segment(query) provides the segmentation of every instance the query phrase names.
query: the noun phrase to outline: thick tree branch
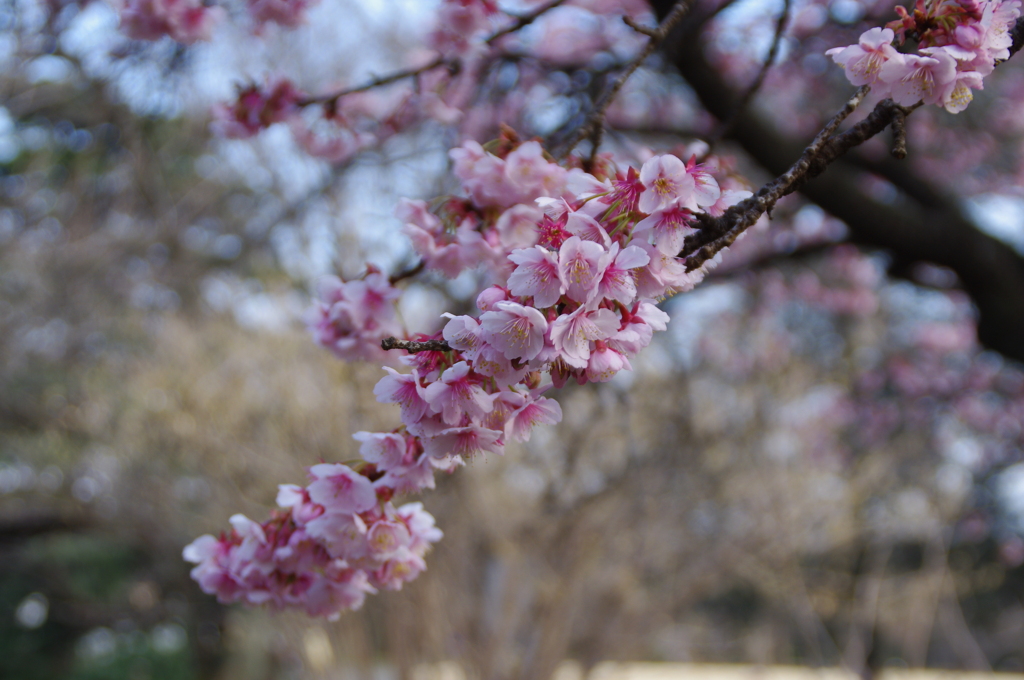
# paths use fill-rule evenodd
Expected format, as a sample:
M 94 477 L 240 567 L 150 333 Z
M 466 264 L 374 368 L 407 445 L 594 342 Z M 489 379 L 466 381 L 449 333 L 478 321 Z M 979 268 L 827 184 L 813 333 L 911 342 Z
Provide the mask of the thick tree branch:
M 887 250 L 900 262 L 927 261 L 954 269 L 979 310 L 979 339 L 985 345 L 1018 360 L 1024 359 L 1024 260 L 1009 246 L 979 231 L 964 214 L 959 203 L 904 167 L 907 184 L 915 188 L 900 205 L 883 202 L 863 189 L 864 172 L 854 161 L 841 157 L 859 138 L 877 128 L 876 134 L 893 122 L 898 110 L 883 102 L 859 125 L 837 137 L 828 145 L 834 155 L 825 173 L 821 163 L 811 167 L 798 186 L 803 195 L 849 226 L 852 242 Z M 688 30 L 684 24 L 665 41 L 670 60 L 692 87 L 707 111 L 724 121 L 735 109 L 740 95 L 729 86 L 705 58 L 700 40 L 676 40 Z M 803 143 L 786 136 L 750 110 L 742 112 L 729 136 L 771 174 L 782 175 L 788 171 L 793 158 L 802 157 Z M 1014 28 L 1011 55 L 1020 50 L 1024 40 L 1024 20 L 1019 20 Z M 663 17 L 672 4 L 666 0 L 651 0 L 656 12 Z M 687 23 L 702 21 L 702 17 L 692 16 Z M 712 238 L 721 238 L 723 234 L 708 234 Z

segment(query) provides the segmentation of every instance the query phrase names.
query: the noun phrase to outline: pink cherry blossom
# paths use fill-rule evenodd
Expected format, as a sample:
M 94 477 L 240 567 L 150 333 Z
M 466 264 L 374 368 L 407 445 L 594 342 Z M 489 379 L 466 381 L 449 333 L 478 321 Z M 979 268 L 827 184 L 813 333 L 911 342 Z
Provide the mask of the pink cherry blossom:
M 654 156 L 643 164 L 639 178 L 645 189 L 639 198 L 638 209 L 649 214 L 678 202 L 685 203 L 692 199 L 695 188 L 694 176 L 688 173 L 685 165 L 678 157 L 670 155 Z
M 215 133 L 228 138 L 248 138 L 275 123 L 287 120 L 298 113 L 297 102 L 304 96 L 288 79 L 280 79 L 264 89 L 253 85 L 239 91 L 236 101 L 230 105 L 219 105 L 213 109 L 214 122 L 210 125 Z
M 434 458 L 443 460 L 449 457 L 456 457 L 462 459 L 470 459 L 480 454 L 487 452 L 503 455 L 504 449 L 501 432 L 473 425 L 469 426 L 449 428 L 427 438 L 425 442 L 425 450 L 428 455 Z
M 830 49 L 825 54 L 832 57 L 835 62 L 843 67 L 850 82 L 855 85 L 868 85 L 875 86 L 879 83 L 880 73 L 884 65 L 890 61 L 900 62 L 902 58 L 891 44 L 895 38 L 893 29 L 875 27 L 861 34 L 857 45 Z
M 420 385 L 417 373 L 414 369 L 413 374 L 401 374 L 389 367 L 383 369 L 389 374 L 381 379 L 374 388 L 374 394 L 380 403 L 393 403 L 401 405 L 403 421 L 410 422 L 418 421 L 430 408 L 424 398 L 425 389 Z
M 402 465 L 407 453 L 408 446 L 404 437 L 395 433 L 376 433 L 364 431 L 353 433 L 353 439 L 361 442 L 360 454 L 367 462 L 375 464 L 380 469 L 390 469 Z
M 248 0 L 249 12 L 258 25 L 272 22 L 287 27 L 296 27 L 304 21 L 306 8 L 317 1 L 315 0 Z
M 590 358 L 592 341 L 606 339 L 619 329 L 619 319 L 615 313 L 608 309 L 588 310 L 581 306 L 573 313 L 561 316 L 550 325 L 550 335 L 552 343 L 562 360 L 570 366 L 577 368 L 585 368 Z
M 354 514 L 332 512 L 319 516 L 305 525 L 306 532 L 320 543 L 330 556 L 349 560 L 358 560 L 364 557 L 368 552 L 366 544 L 367 526 L 363 519 Z
M 717 181 L 703 164 L 696 164 L 692 157 L 687 164 L 687 173 L 693 177 L 694 181 L 693 205 L 690 205 L 691 209 L 695 210 L 713 205 L 718 201 L 721 195 L 721 190 Z
M 632 370 L 627 357 L 603 343 L 599 342 L 596 349 L 591 353 L 586 370 L 587 378 L 593 382 L 606 382 L 622 369 Z
M 923 100 L 927 104 L 934 104 L 940 102 L 945 85 L 955 80 L 956 62 L 946 51 L 936 48 L 920 50 L 925 56 L 906 55 L 902 60 L 890 60 L 880 69 L 879 78 L 890 85 L 892 99 L 900 105 L 909 106 Z
M 315 340 L 344 360 L 380 360 L 386 356 L 379 346 L 381 339 L 402 334 L 394 305 L 399 293 L 382 274 L 372 272 L 363 279 L 345 282 L 333 276 L 322 277 L 317 286 L 319 301 L 309 313 L 308 323 Z
M 156 40 L 168 36 L 179 43 L 188 44 L 209 39 L 214 25 L 225 16 L 224 9 L 217 7 L 208 7 L 198 0 L 128 0 L 120 6 L 121 24 L 128 36 L 140 40 Z
M 958 113 L 966 108 L 973 98 L 972 89 L 983 89 L 983 83 L 982 76 L 975 72 L 957 72 L 953 80 L 942 87 L 940 98 L 942 105 L 951 113 Z
M 752 196 L 752 192 L 744 190 L 737 190 L 731 189 L 722 192 L 718 200 L 712 205 L 707 207 L 707 213 L 714 217 L 719 217 L 723 215 L 727 209 Z
M 600 265 L 601 275 L 597 293 L 598 298 L 614 300 L 626 305 L 631 304 L 636 296 L 636 269 L 648 264 L 650 257 L 644 250 L 635 246 L 628 246 L 620 251 L 618 243 L 614 243 L 609 252 L 603 254 Z
M 506 301 L 496 303 L 494 311 L 485 312 L 481 317 L 482 336 L 487 343 L 504 354 L 506 359 L 521 359 L 527 361 L 536 357 L 544 346 L 544 337 L 548 325 L 546 319 L 537 309 Z
M 618 331 L 609 337 L 605 342 L 607 346 L 627 356 L 632 356 L 637 354 L 649 345 L 653 337 L 653 328 L 636 315 Z
M 673 205 L 666 208 L 654 211 L 651 215 L 637 223 L 633 230 L 634 235 L 651 230 L 654 244 L 660 252 L 666 255 L 674 256 L 681 251 L 686 237 L 698 231 L 690 226 L 693 222 L 693 214 L 689 209 Z
M 358 610 L 364 602 L 366 594 L 373 594 L 377 592 L 369 583 L 368 575 L 362 570 L 339 568 L 334 578 L 317 577 L 301 599 L 305 604 L 306 613 L 310 616 L 322 616 L 330 620 L 337 620 L 343 610 Z
M 600 245 L 605 248 L 609 247 L 611 242 L 607 231 L 592 217 L 581 211 L 573 212 L 569 211 L 566 215 L 565 229 L 568 233 L 578 237 L 583 240 L 587 241 L 591 241 Z
M 411 536 L 406 526 L 400 521 L 382 520 L 377 522 L 368 530 L 366 538 L 370 555 L 377 559 L 385 560 L 400 557 L 400 552 L 408 548 L 411 542 Z
M 474 46 L 490 25 L 490 19 L 498 10 L 493 0 L 443 0 L 437 16 L 437 27 L 431 36 L 431 42 L 434 48 L 447 55 L 452 55 L 466 52 Z
M 328 512 L 341 513 L 358 513 L 366 511 L 376 504 L 376 494 L 370 481 L 343 464 L 319 464 L 311 467 L 309 471 L 312 483 L 308 486 L 310 497 L 313 501 L 325 507 Z
M 509 291 L 499 286 L 492 286 L 485 289 L 477 296 L 476 303 L 477 307 L 482 313 L 494 309 L 494 305 L 498 302 L 504 301 L 509 299 Z
M 442 531 L 436 527 L 434 517 L 424 510 L 422 502 L 411 502 L 398 507 L 396 513 L 407 526 L 410 533 L 410 548 L 418 552 L 428 547 L 430 543 L 435 543 L 443 537 Z
M 565 282 L 565 292 L 568 297 L 579 302 L 587 302 L 595 295 L 600 281 L 602 258 L 606 251 L 602 245 L 573 236 L 564 242 L 559 252 L 559 270 L 561 280 Z
M 533 248 L 514 250 L 507 258 L 518 266 L 508 279 L 508 286 L 513 295 L 521 297 L 532 297 L 534 306 L 541 309 L 553 306 L 567 289 L 557 255 L 540 245 Z
M 446 313 L 445 316 L 450 319 L 442 331 L 442 336 L 449 346 L 462 352 L 465 357 L 474 360 L 482 348 L 484 341 L 479 321 L 471 316 L 455 316 Z
M 629 214 L 638 210 L 639 200 L 645 190 L 645 186 L 635 168 L 630 167 L 624 176 L 620 176 L 611 181 L 613 190 L 598 200 L 600 204 L 608 206 L 609 217 L 616 217 L 622 214 Z
M 527 396 L 514 388 L 503 390 L 494 395 L 492 410 L 482 422 L 483 426 L 493 430 L 504 431 L 508 434 L 506 426 L 512 413 L 522 407 L 527 400 Z
M 510 184 L 518 189 L 521 200 L 528 200 L 541 196 L 559 196 L 564 190 L 567 172 L 560 166 L 545 159 L 543 149 L 538 142 L 530 141 L 520 145 L 505 158 L 505 174 Z
M 665 254 L 650 244 L 634 240 L 633 245 L 645 251 L 650 259 L 647 265 L 638 269 L 636 286 L 638 295 L 647 298 L 657 298 L 691 289 L 704 277 L 700 270 L 688 273 L 683 262 L 679 259 L 673 256 Z
M 434 412 L 442 414 L 444 422 L 454 425 L 461 423 L 464 417 L 480 418 L 492 409 L 491 400 L 477 382 L 469 375 L 471 368 L 466 362 L 462 361 L 445 370 L 438 381 L 426 386 L 425 398 Z
M 543 397 L 531 395 L 525 398 L 522 405 L 510 414 L 505 429 L 506 437 L 518 441 L 529 441 L 531 430 L 538 424 L 558 424 L 562 418 L 561 407 L 557 401 Z
M 502 213 L 496 224 L 496 229 L 499 235 L 502 246 L 508 250 L 526 248 L 535 245 L 539 237 L 536 225 L 544 215 L 538 207 L 519 204 Z
M 482 375 L 493 379 L 499 387 L 506 387 L 517 383 L 522 380 L 528 370 L 528 364 L 520 364 L 518 360 L 513 365 L 513 361 L 505 357 L 504 353 L 491 345 L 485 344 L 481 349 L 474 361 L 474 371 Z

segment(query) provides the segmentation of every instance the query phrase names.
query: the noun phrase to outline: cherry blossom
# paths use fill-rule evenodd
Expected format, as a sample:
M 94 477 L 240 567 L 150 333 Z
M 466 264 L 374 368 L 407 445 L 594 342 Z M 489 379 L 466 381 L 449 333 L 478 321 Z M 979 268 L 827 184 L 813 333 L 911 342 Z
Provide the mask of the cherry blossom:
M 945 51 L 939 47 L 920 51 L 927 56 L 908 55 L 899 60 L 890 60 L 882 68 L 878 77 L 889 85 L 893 100 L 902 105 L 908 106 L 923 100 L 927 105 L 941 102 L 944 87 L 955 79 L 956 69 L 955 60 Z
M 546 308 L 554 304 L 567 288 L 557 254 L 545 248 L 537 246 L 533 248 L 514 250 L 509 256 L 509 260 L 518 265 L 508 280 L 509 289 L 515 296 L 532 297 L 537 308 Z
M 548 325 L 546 319 L 537 309 L 523 306 L 513 301 L 496 302 L 493 310 L 484 313 L 481 317 L 482 336 L 486 342 L 504 354 L 505 358 L 528 360 L 535 358 L 544 347 L 544 336 Z
M 881 68 L 891 60 L 900 60 L 900 54 L 891 46 L 896 36 L 891 28 L 872 28 L 861 35 L 857 45 L 835 48 L 826 51 L 826 55 L 831 56 L 837 64 L 843 66 L 851 83 L 855 85 L 885 85 L 879 79 Z
M 652 213 L 657 210 L 666 208 L 676 203 L 687 203 L 692 199 L 695 188 L 695 180 L 693 175 L 687 172 L 685 164 L 677 157 L 670 155 L 654 156 L 644 164 L 640 171 L 639 179 L 645 190 L 639 197 L 638 208 L 645 213 Z

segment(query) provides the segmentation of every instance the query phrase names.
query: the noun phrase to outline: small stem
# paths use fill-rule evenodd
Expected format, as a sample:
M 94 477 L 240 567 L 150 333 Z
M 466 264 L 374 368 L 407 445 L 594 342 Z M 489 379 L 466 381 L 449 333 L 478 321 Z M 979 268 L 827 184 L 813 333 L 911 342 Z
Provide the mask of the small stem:
M 392 275 L 389 279 L 389 283 L 393 285 L 405 279 L 413 277 L 423 271 L 425 267 L 425 261 L 421 260 L 419 263 L 412 267 Z
M 405 350 L 410 353 L 415 353 L 427 351 L 434 351 L 447 352 L 452 350 L 446 341 L 440 340 L 415 341 L 407 340 L 402 340 L 392 337 L 382 339 L 381 348 L 388 351 L 396 349 L 400 349 Z
M 891 125 L 894 139 L 891 154 L 896 158 L 902 160 L 907 156 L 906 123 L 906 112 L 901 108 L 894 110 Z
M 519 30 L 532 23 L 543 14 L 565 2 L 565 0 L 552 0 L 533 11 L 527 14 L 517 16 L 513 15 L 516 21 L 508 26 L 495 32 L 484 41 L 488 44 L 491 44 L 502 37 Z

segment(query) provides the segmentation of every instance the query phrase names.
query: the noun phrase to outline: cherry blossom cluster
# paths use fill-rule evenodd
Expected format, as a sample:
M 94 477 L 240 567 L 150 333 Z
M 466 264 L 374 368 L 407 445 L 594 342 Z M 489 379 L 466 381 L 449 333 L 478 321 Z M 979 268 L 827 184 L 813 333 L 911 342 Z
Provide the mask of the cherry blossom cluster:
M 213 27 L 227 17 L 227 12 L 221 7 L 205 4 L 200 0 L 113 0 L 120 13 L 122 28 L 129 37 L 139 40 L 156 40 L 166 36 L 180 43 L 189 44 L 210 39 Z M 276 23 L 286 27 L 295 27 L 302 23 L 308 6 L 315 4 L 315 0 L 248 0 L 247 7 L 257 33 L 266 23 Z
M 315 341 L 345 361 L 383 361 L 385 353 L 381 346 L 382 338 L 403 335 L 398 318 L 395 303 L 401 292 L 391 285 L 387 277 L 372 269 L 362 279 L 345 282 L 334 276 L 323 277 L 318 283 L 317 292 L 318 300 L 309 314 L 308 324 Z
M 231 138 L 248 138 L 274 123 L 286 121 L 298 114 L 298 103 L 304 95 L 288 79 L 278 79 L 269 84 L 266 88 L 250 85 L 240 89 L 235 103 L 217 105 L 213 111 L 213 130 L 221 136 Z
M 494 120 L 517 120 L 530 101 L 520 96 L 499 96 L 486 105 L 476 97 L 478 83 L 503 59 L 528 60 L 534 67 L 520 70 L 520 91 L 529 90 L 529 82 L 542 82 L 546 67 L 585 66 L 602 55 L 605 60 L 626 61 L 638 52 L 644 38 L 620 21 L 625 14 L 643 22 L 650 19 L 650 9 L 643 0 L 571 0 L 565 3 L 536 2 L 518 14 L 502 9 L 495 0 L 442 0 L 435 14 L 434 28 L 426 33 L 425 51 L 416 51 L 411 66 L 377 85 L 358 86 L 310 96 L 301 92 L 288 77 L 278 76 L 263 85 L 250 84 L 240 89 L 236 100 L 215 106 L 213 129 L 220 136 L 245 139 L 278 122 L 288 125 L 296 142 L 310 155 L 338 164 L 406 129 L 426 121 L 459 126 L 468 137 L 493 135 Z M 186 44 L 209 39 L 213 25 L 227 15 L 223 9 L 193 0 L 113 0 L 121 3 L 122 27 L 131 38 L 154 40 L 166 36 Z M 268 22 L 292 28 L 301 23 L 310 0 L 248 0 L 247 5 L 257 35 Z
M 425 569 L 423 557 L 430 545 L 443 537 L 432 516 L 424 511 L 421 503 L 411 503 L 395 508 L 383 490 L 372 482 L 373 470 L 364 469 L 361 474 L 343 464 L 318 464 L 309 469 L 311 482 L 306 488 L 282 484 L 276 501 L 281 508 L 261 525 L 239 514 L 231 518 L 232 530 L 218 537 L 204 534 L 184 549 L 183 558 L 198 565 L 190 573 L 206 593 L 216 595 L 222 603 L 243 602 L 253 605 L 269 604 L 277 608 L 299 608 L 311 616 L 338 617 L 343 610 L 360 608 L 366 595 L 381 589 L 397 590 Z
M 973 98 L 972 89 L 983 89 L 983 77 L 991 73 L 998 62 L 1008 58 L 1012 39 L 1010 31 L 1020 14 L 1021 0 L 918 0 L 912 13 L 900 6 L 895 9 L 901 17 L 884 28 L 873 28 L 862 34 L 857 45 L 831 49 L 825 52 L 843 67 L 849 80 L 856 85 L 870 85 L 875 92 L 892 98 L 898 105 L 910 106 L 920 102 L 942 106 L 954 114 L 964 110 Z M 916 40 L 918 48 L 917 54 L 902 54 L 891 45 L 898 38 L 902 45 L 908 36 Z
M 225 17 L 223 8 L 205 6 L 201 0 L 125 0 L 116 4 L 121 16 L 121 27 L 130 38 L 141 40 L 156 40 L 164 36 L 169 36 L 177 42 L 188 44 L 209 39 L 214 25 Z
M 224 602 L 270 603 L 328 617 L 359 606 L 368 592 L 398 588 L 424 570 L 423 553 L 442 535 L 419 503 L 393 508 L 393 497 L 435 487 L 434 471 L 450 472 L 483 454 L 502 454 L 508 441 L 527 441 L 535 425 L 559 423 L 562 409 L 544 392 L 569 380 L 604 382 L 623 370 L 669 320 L 654 300 L 695 286 L 705 270 L 688 271 L 677 253 L 696 228 L 696 213 L 718 214 L 750 193 L 722 189 L 707 167 L 669 155 L 651 157 L 640 169 L 600 176 L 554 163 L 539 144 L 507 134 L 486 149 L 471 141 L 450 152 L 464 195 L 443 200 L 433 213 L 423 201 L 404 201 L 397 211 L 426 267 L 452 277 L 471 267 L 489 272 L 493 280 L 477 297 L 478 316 L 450 316 L 441 333 L 417 340 L 438 342 L 429 349 L 401 357 L 406 374 L 389 367 L 373 391 L 380 402 L 400 405 L 402 425 L 391 432 L 358 432 L 361 460 L 347 464 L 322 464 L 311 467 L 308 487 L 282 486 L 275 515 L 262 525 L 236 515 L 230 535 L 202 537 L 185 549 L 185 558 L 198 564 L 192 576 Z M 346 360 L 369 359 L 383 335 L 399 334 L 394 304 L 399 292 L 382 273 L 371 269 L 362 279 L 345 282 L 331 276 L 322 282 L 310 326 L 318 342 Z

